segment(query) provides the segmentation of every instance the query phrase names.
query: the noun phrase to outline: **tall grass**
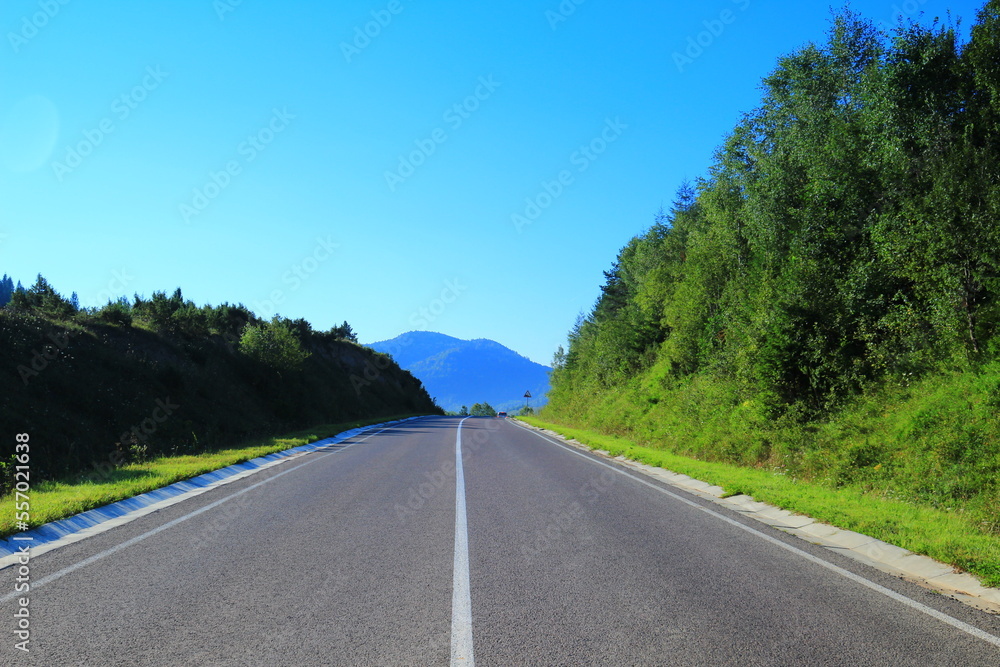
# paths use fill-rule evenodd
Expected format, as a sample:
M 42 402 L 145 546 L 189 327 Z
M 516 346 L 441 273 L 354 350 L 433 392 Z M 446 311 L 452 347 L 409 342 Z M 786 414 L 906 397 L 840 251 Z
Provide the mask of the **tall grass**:
M 704 374 L 670 385 L 657 379 L 655 368 L 617 390 L 575 396 L 573 402 L 551 403 L 539 416 L 546 423 L 585 430 L 578 439 L 676 470 L 845 527 L 869 534 L 973 572 L 990 585 L 1000 584 L 1000 362 L 977 368 L 939 371 L 913 381 L 906 375 L 870 388 L 821 421 L 805 421 L 795 414 L 772 415 L 765 401 L 746 398 L 732 382 Z M 599 441 L 600 436 L 616 436 L 621 441 Z

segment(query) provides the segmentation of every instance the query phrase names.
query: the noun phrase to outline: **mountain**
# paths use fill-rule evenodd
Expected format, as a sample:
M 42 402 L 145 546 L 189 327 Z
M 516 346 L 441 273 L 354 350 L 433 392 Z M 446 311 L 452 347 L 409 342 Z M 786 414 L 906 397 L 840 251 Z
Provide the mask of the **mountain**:
M 377 351 L 390 354 L 399 366 L 409 371 L 422 381 L 429 394 L 447 411 L 458 411 L 463 405 L 470 407 L 475 403 L 487 402 L 498 410 L 514 411 L 524 406 L 526 390 L 531 392 L 530 406 L 537 407 L 545 403 L 544 395 L 549 389 L 548 367 L 539 364 L 494 341 L 486 339 L 463 340 L 435 332 L 416 331 L 403 334 L 390 340 L 373 343 L 368 346 Z

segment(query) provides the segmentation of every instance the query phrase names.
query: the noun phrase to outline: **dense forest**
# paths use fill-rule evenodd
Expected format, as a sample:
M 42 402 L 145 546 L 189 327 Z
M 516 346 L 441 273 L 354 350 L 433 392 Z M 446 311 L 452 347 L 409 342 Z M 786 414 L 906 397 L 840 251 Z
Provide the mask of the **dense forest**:
M 966 41 L 953 25 L 902 23 L 889 34 L 848 10 L 835 16 L 825 43 L 807 45 L 782 59 L 763 81 L 761 106 L 745 114 L 717 151 L 707 176 L 681 187 L 673 207 L 621 250 L 590 313 L 581 316 L 555 360 L 547 418 L 631 436 L 684 453 L 776 469 L 836 483 L 894 484 L 913 496 L 936 499 L 986 494 L 999 509 L 1000 448 L 996 409 L 1000 402 L 1000 76 L 1000 0 L 991 0 L 981 9 Z
M 197 306 L 178 289 L 171 295 L 155 291 L 151 298 L 118 299 L 100 308 L 80 308 L 75 299 L 65 299 L 40 274 L 31 288 L 14 288 L 0 311 L 0 345 L 7 363 L 0 365 L 0 420 L 11 432 L 28 432 L 32 438 L 32 478 L 59 477 L 164 455 L 195 454 L 290 430 L 354 420 L 412 414 L 441 413 L 418 380 L 387 357 L 360 345 L 347 321 L 327 331 L 315 331 L 306 320 L 261 319 L 242 305 Z M 12 436 L 3 459 L 2 489 L 10 485 Z M 13 284 L 5 275 L 3 285 Z

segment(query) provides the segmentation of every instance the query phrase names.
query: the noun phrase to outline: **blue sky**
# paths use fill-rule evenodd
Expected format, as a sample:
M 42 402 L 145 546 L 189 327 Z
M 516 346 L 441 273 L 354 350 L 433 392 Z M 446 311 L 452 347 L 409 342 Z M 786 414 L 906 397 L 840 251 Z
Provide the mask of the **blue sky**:
M 618 250 L 671 202 L 681 181 L 703 175 L 725 134 L 760 101 L 759 83 L 781 55 L 824 37 L 832 13 L 827 3 L 751 0 L 675 3 L 533 0 L 502 4 L 404 0 L 330 2 L 233 0 L 188 0 L 133 3 L 68 0 L 5 0 L 0 15 L 0 270 L 29 285 L 40 272 L 64 295 L 76 291 L 84 305 L 99 305 L 111 297 L 180 288 L 195 303 L 242 302 L 262 316 L 304 317 L 321 330 L 348 320 L 365 343 L 417 328 L 463 338 L 491 338 L 547 365 L 580 311 L 588 311 Z M 981 2 L 924 0 L 852 2 L 853 10 L 881 22 L 905 12 L 928 22 L 950 10 L 970 25 Z

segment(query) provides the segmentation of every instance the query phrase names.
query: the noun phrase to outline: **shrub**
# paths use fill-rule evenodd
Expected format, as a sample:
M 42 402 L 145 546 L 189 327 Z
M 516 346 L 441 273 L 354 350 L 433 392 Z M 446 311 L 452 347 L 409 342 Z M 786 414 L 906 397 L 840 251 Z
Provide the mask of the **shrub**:
M 126 327 L 131 327 L 133 320 L 131 309 L 128 304 L 118 301 L 114 302 L 110 302 L 97 313 L 97 319 L 106 323 Z
M 248 325 L 241 336 L 239 346 L 240 352 L 252 359 L 277 370 L 299 370 L 309 354 L 303 350 L 298 340 L 286 324 L 276 317 L 269 322 L 258 325 Z

